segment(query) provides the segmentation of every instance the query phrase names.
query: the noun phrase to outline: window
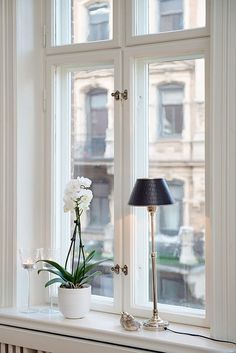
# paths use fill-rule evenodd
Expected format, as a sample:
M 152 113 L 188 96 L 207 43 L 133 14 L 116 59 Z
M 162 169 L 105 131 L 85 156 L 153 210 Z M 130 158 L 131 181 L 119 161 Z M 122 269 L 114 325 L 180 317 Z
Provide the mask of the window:
M 88 8 L 89 24 L 89 30 L 88 41 L 92 41 L 105 40 L 109 39 L 109 5 L 106 3 L 102 3 L 96 2 L 95 4 L 91 5 Z
M 151 48 L 143 53 L 143 58 L 137 58 L 135 62 L 135 123 L 135 133 L 136 175 L 140 176 L 145 175 L 151 177 L 165 177 L 176 200 L 175 205 L 159 207 L 157 211 L 157 226 L 155 230 L 156 246 L 158 257 L 158 288 L 159 302 L 165 305 L 179 306 L 203 311 L 205 307 L 205 259 L 204 255 L 205 233 L 205 104 L 204 82 L 205 78 L 205 59 L 198 57 L 194 60 L 194 54 L 190 57 L 181 58 L 173 60 L 158 58 L 159 53 Z M 135 275 L 136 280 L 134 304 L 138 306 L 147 306 L 151 299 L 152 291 L 151 287 L 150 256 L 150 237 L 148 223 L 144 221 L 147 211 L 139 209 L 134 211 L 134 224 L 136 236 L 136 252 Z M 185 123 L 181 122 L 182 129 L 176 131 L 177 122 L 173 119 L 176 106 L 184 110 Z M 160 121 L 165 120 L 167 115 L 173 126 L 165 124 L 163 130 L 166 134 L 164 139 L 160 132 Z M 149 269 L 149 278 L 146 278 L 146 273 Z M 149 292 L 145 291 L 148 286 Z M 140 283 L 145 283 L 144 287 Z
M 185 0 L 134 0 L 133 3 L 135 7 L 135 11 L 136 15 L 135 20 L 135 24 L 132 35 L 142 35 L 163 33 L 170 32 L 180 32 L 187 29 L 199 29 L 206 25 L 206 1 L 204 0 L 197 1 Z M 181 33 L 177 35 L 181 37 Z M 158 41 L 158 37 L 154 38 Z M 148 37 L 144 40 L 148 41 Z
M 111 217 L 110 218 L 109 201 L 109 184 L 106 179 L 105 181 L 94 180 L 92 184 L 93 198 L 93 200 L 91 204 L 90 219 L 89 226 L 98 227 L 103 227 L 109 224 Z
M 67 117 L 67 134 L 62 135 L 62 141 L 64 140 L 67 145 L 68 154 L 64 156 L 64 160 L 61 167 L 64 172 L 65 160 L 71 171 L 70 176 L 67 171 L 66 178 L 81 176 L 89 177 L 92 181 L 92 186 L 93 198 L 90 206 L 90 210 L 83 219 L 82 226 L 83 235 L 86 245 L 86 252 L 96 248 L 96 256 L 98 259 L 105 258 L 111 259 L 100 266 L 99 270 L 103 273 L 100 277 L 93 280 L 92 293 L 98 296 L 113 297 L 114 292 L 113 279 L 110 269 L 112 265 L 111 261 L 114 255 L 114 136 L 114 102 L 111 96 L 114 85 L 114 71 L 112 63 L 99 62 L 98 57 L 96 57 L 94 62 L 85 62 L 74 64 L 79 68 L 75 69 L 73 64 L 71 67 L 63 68 L 59 65 L 57 85 L 65 86 L 60 98 L 62 107 L 67 107 L 71 111 L 70 118 Z M 58 121 L 59 124 L 63 124 L 62 116 Z M 61 192 L 63 192 L 64 187 L 62 183 L 61 188 Z M 78 67 L 86 65 L 83 70 Z M 61 109 L 59 106 L 58 116 Z M 71 152 L 71 158 L 68 157 Z
M 87 152 L 89 156 L 94 157 L 99 157 L 104 156 L 106 144 L 105 142 L 106 138 L 106 134 L 108 126 L 108 122 L 107 99 L 107 91 L 102 89 L 97 89 L 91 90 L 87 93 L 87 111 L 88 109 L 87 124 L 89 125 L 87 131 L 88 131 L 87 136 L 87 144 L 91 150 Z
M 183 0 L 159 0 L 159 8 L 160 18 L 159 31 L 162 32 L 180 30 L 184 28 L 183 23 Z
M 85 0 L 72 0 L 68 1 L 62 0 L 54 0 L 52 1 L 47 1 L 48 11 L 50 11 L 50 5 L 51 5 L 53 16 L 53 30 L 50 37 L 51 41 L 50 45 L 55 46 L 75 44 L 84 44 L 89 43 L 87 47 L 93 46 L 93 42 L 114 40 L 113 35 L 113 0 L 102 1 L 98 0 L 97 1 Z M 117 3 L 115 0 L 114 4 L 114 8 L 117 12 Z M 117 27 L 116 18 L 114 18 L 114 26 Z
M 178 235 L 180 228 L 183 224 L 183 205 L 184 189 L 183 182 L 176 180 L 172 181 L 169 181 L 168 184 L 170 190 L 175 200 L 175 205 L 174 203 L 173 207 L 168 206 L 164 207 L 160 207 L 159 218 L 159 232 L 162 234 L 173 236 L 171 235 Z
M 183 313 L 186 308 L 194 323 L 205 324 L 205 257 L 204 253 L 205 215 L 205 60 L 208 46 L 205 38 L 190 37 L 187 48 L 184 41 L 176 39 L 171 33 L 166 43 L 148 46 L 148 39 L 136 37 L 135 46 L 121 38 L 122 46 L 109 48 L 104 40 L 109 16 L 110 2 L 84 2 L 78 2 L 86 6 L 88 22 L 87 41 L 96 41 L 96 47 L 68 45 L 64 48 L 50 48 L 47 72 L 51 74 L 52 109 L 51 116 L 55 116 L 55 168 L 57 172 L 55 185 L 56 217 L 61 220 L 56 237 L 60 234 L 64 249 L 66 245 L 64 234 L 70 234 L 70 221 L 58 206 L 66 183 L 72 177 L 83 176 L 92 179 L 93 198 L 90 210 L 82 221 L 82 231 L 87 250 L 96 248 L 98 258 L 110 258 L 101 266 L 102 276 L 94 280 L 92 290 L 94 307 L 118 313 L 124 309 L 137 315 L 149 315 L 151 308 L 151 299 L 149 226 L 146 209 L 135 209 L 127 206 L 128 196 L 137 177 L 164 177 L 168 181 L 172 192 L 177 201 L 175 205 L 158 209 L 157 222 L 155 233 L 158 256 L 158 299 L 162 311 L 167 312 L 170 305 L 175 307 L 180 321 L 186 322 Z M 181 10 L 181 17 L 186 15 L 181 1 L 154 1 L 161 6 L 163 17 L 171 5 L 174 14 Z M 116 264 L 128 266 L 128 276 L 112 274 L 110 268 Z M 72 16 L 74 29 L 79 25 L 79 17 Z M 128 100 L 122 97 L 123 90 L 128 89 Z M 121 92 L 117 101 L 112 95 L 117 90 Z M 192 239 L 190 243 L 185 244 L 186 234 Z M 126 29 L 131 25 L 127 20 Z M 65 56 L 64 50 L 71 54 Z M 192 10 L 191 17 L 196 13 Z
M 168 84 L 170 85 L 163 85 L 159 87 L 160 111 L 160 121 L 159 126 L 160 136 L 165 137 L 177 136 L 182 134 L 183 126 L 183 105 L 184 91 L 182 85 Z
M 134 268 L 141 277 L 134 278 L 141 283 L 134 289 L 132 266 L 134 255 L 133 239 L 142 234 L 139 244 L 144 254 L 146 234 L 141 227 L 134 232 L 127 224 L 132 223 L 133 213 L 126 202 L 136 175 L 143 175 L 148 165 L 146 158 L 147 149 L 141 148 L 136 152 L 134 146 L 148 139 L 158 160 L 152 159 L 152 163 L 161 166 L 160 176 L 165 169 L 168 180 L 182 180 L 184 184 L 183 216 L 188 215 L 189 223 L 185 223 L 185 227 L 190 227 L 193 219 L 197 222 L 199 218 L 192 215 L 202 214 L 205 196 L 204 187 L 206 185 L 206 256 L 210 265 L 208 269 L 207 286 L 212 282 L 212 294 L 208 295 L 206 306 L 212 313 L 210 321 L 196 321 L 204 326 L 210 324 L 213 337 L 235 340 L 236 317 L 234 313 L 235 303 L 235 182 L 235 102 L 234 98 L 235 82 L 235 8 L 229 0 L 214 2 L 212 9 L 211 39 L 209 43 L 208 19 L 204 28 L 157 34 L 156 30 L 143 36 L 136 35 L 136 27 L 143 28 L 147 24 L 133 19 L 137 9 L 134 2 L 127 0 L 127 25 L 121 32 L 127 34 L 128 29 L 134 38 L 127 37 L 128 49 L 123 40 L 125 71 L 121 70 L 118 46 L 110 42 L 110 51 L 105 43 L 97 43 L 101 50 L 94 52 L 95 45 L 80 46 L 66 45 L 62 48 L 59 44 L 73 43 L 61 40 L 58 32 L 57 35 L 57 48 L 48 47 L 45 51 L 47 66 L 47 112 L 44 119 L 41 98 L 44 77 L 40 57 L 27 57 L 27 65 L 22 66 L 22 74 L 17 83 L 17 102 L 10 107 L 6 104 L 6 112 L 2 111 L 3 121 L 2 137 L 3 147 L 1 151 L 3 163 L 1 183 L 1 202 L 8 216 L 6 221 L 4 216 L 1 222 L 2 234 L 1 240 L 2 258 L 1 282 L 7 284 L 2 287 L 1 304 L 9 306 L 14 304 L 12 286 L 14 281 L 17 294 L 17 303 L 22 304 L 25 297 L 25 279 L 21 271 L 17 271 L 11 259 L 16 259 L 16 245 L 25 246 L 26 242 L 35 247 L 52 244 L 60 247 L 71 234 L 61 231 L 65 215 L 60 213 L 62 196 L 60 191 L 72 173 L 70 161 L 74 149 L 70 108 L 74 101 L 62 94 L 71 91 L 68 80 L 63 80 L 63 68 L 70 66 L 71 71 L 83 71 L 82 60 L 86 64 L 94 57 L 108 66 L 113 51 L 113 63 L 117 69 L 118 77 L 111 88 L 104 86 L 108 89 L 108 101 L 107 108 L 110 114 L 114 102 L 115 167 L 106 165 L 109 176 L 114 172 L 114 190 L 118 189 L 113 198 L 115 202 L 115 234 L 119 235 L 116 242 L 123 237 L 125 241 L 123 259 L 116 257 L 117 263 L 128 263 L 132 276 L 114 276 L 114 302 L 123 296 L 129 302 L 146 285 L 145 276 L 148 272 Z M 176 144 L 176 160 L 162 160 L 164 153 L 160 147 L 170 142 L 160 138 L 158 149 L 155 143 L 158 128 L 156 88 L 163 82 L 170 83 L 167 72 L 165 79 L 150 86 L 152 90 L 149 95 L 150 104 L 146 104 L 147 98 L 144 94 L 134 94 L 133 80 L 135 60 L 143 56 L 163 60 L 189 59 L 206 57 L 206 83 L 210 82 L 212 101 L 209 107 L 209 87 L 206 92 L 206 184 L 198 164 L 202 163 L 204 130 L 200 128 L 204 110 L 202 91 L 199 87 L 203 80 L 198 79 L 185 86 L 184 113 L 184 128 L 181 141 Z M 41 51 L 41 23 L 41 2 L 30 2 L 31 21 L 20 21 L 17 25 L 18 33 L 39 33 L 37 37 L 25 36 L 23 42 L 16 37 L 19 46 L 18 61 L 25 63 L 25 50 L 34 48 Z M 193 159 L 186 161 L 190 171 L 194 164 L 195 174 L 185 174 L 184 181 L 172 173 L 181 169 L 177 159 L 180 145 L 190 142 L 184 149 L 188 156 L 191 152 Z M 8 79 L 3 81 L 3 109 L 4 105 L 4 91 L 11 102 L 12 66 L 4 64 L 2 70 Z M 173 320 L 196 324 L 192 309 L 184 317 L 186 310 L 177 306 Z M 163 277 L 160 302 L 168 298 L 172 301 L 172 285 L 169 281 L 171 273 Z M 109 100 L 112 90 L 128 88 L 129 101 L 117 102 Z M 150 316 L 150 310 L 125 302 L 122 307 L 135 315 Z M 199 111 L 198 120 L 193 120 L 198 132 L 192 135 L 191 116 L 188 111 L 191 106 Z M 27 87 L 29 76 L 29 68 L 33 68 L 30 76 L 35 86 L 29 106 L 29 91 L 21 88 Z M 81 101 L 76 116 L 79 121 L 81 107 L 89 90 L 96 86 L 84 87 L 80 94 Z M 22 19 L 29 13 L 29 3 L 22 2 L 22 6 L 15 8 Z M 139 112 L 140 135 L 134 135 L 134 110 Z M 12 4 L 6 1 L 7 5 L 3 10 L 6 19 L 12 19 Z M 14 23 L 7 21 L 9 29 L 6 42 L 11 44 Z M 175 309 L 159 305 L 161 315 L 164 310 L 167 317 Z M 195 91 L 195 101 L 190 101 L 187 86 Z M 146 125 L 149 114 L 154 120 L 148 133 Z M 137 89 L 147 92 L 149 88 L 148 79 L 145 86 L 141 83 Z M 88 161 L 82 160 L 75 153 L 77 168 L 82 162 L 86 166 Z M 37 301 L 41 302 L 40 291 L 44 294 L 44 289 L 37 285 Z M 143 169 L 133 163 L 133 159 L 145 161 Z M 46 29 L 47 34 L 55 26 L 53 17 Z M 13 132 L 16 125 L 20 128 L 13 133 L 11 142 L 7 137 L 8 132 Z M 188 11 L 184 11 L 185 23 L 196 24 L 188 19 Z M 149 73 L 147 69 L 138 74 L 139 80 Z M 194 237 L 201 235 L 201 223 L 194 233 Z M 176 285 L 174 296 L 183 295 Z M 63 162 L 63 168 L 56 167 L 60 158 Z M 121 213 L 119 210 L 120 199 L 124 199 Z M 170 145 L 167 152 L 170 158 L 173 150 Z M 72 149 L 67 149 L 66 137 L 71 138 L 68 144 Z M 135 2 L 145 5 L 149 2 L 140 0 Z M 125 282 L 124 294 L 121 289 L 121 282 Z M 10 215 L 16 211 L 18 221 Z M 60 92 L 64 102 L 56 98 Z M 5 183 L 9 174 L 13 181 Z M 196 65 L 201 70 L 202 63 L 197 61 Z M 64 13 L 60 20 L 68 21 Z M 124 165 L 123 171 L 119 175 L 120 165 Z M 194 244 L 195 255 L 200 252 Z M 209 58 L 209 44 L 213 51 Z M 64 126 L 59 130 L 58 120 Z M 204 1 L 190 2 L 198 5 Z M 160 44 L 153 46 L 147 45 L 155 42 Z M 98 62 L 93 60 L 93 70 Z M 116 158 L 122 155 L 122 163 Z M 37 188 L 35 188 L 35 176 L 37 176 Z M 11 114 L 12 108 L 16 110 L 16 114 Z M 185 156 L 181 152 L 182 164 Z M 69 5 L 67 14 L 72 13 Z M 115 293 L 120 290 L 119 296 L 115 297 Z M 114 8 L 120 2 L 115 0 Z M 119 141 L 120 129 L 123 135 Z M 66 6 L 71 1 L 63 1 Z M 126 13 L 120 12 L 122 19 Z M 131 172 L 135 176 L 130 181 Z M 30 114 L 25 115 L 26 107 Z M 119 75 L 123 74 L 123 83 Z M 183 82 L 175 78 L 174 82 Z M 55 183 L 62 185 L 55 188 Z M 141 258 L 141 265 L 146 264 Z M 120 110 L 125 111 L 121 117 Z M 46 1 L 47 6 L 52 1 Z M 66 27 L 71 28 L 71 23 Z

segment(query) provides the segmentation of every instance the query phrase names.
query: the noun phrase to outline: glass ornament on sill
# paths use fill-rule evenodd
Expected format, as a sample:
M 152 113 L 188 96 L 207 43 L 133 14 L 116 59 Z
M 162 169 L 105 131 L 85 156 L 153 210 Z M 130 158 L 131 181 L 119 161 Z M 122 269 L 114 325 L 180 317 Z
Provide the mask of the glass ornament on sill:
M 60 256 L 60 250 L 56 248 L 47 248 L 42 250 L 42 259 L 46 258 L 47 259 L 53 261 L 58 261 Z M 49 301 L 49 307 L 42 309 L 42 311 L 41 312 L 49 314 L 56 314 L 59 312 L 53 305 L 53 290 L 54 292 L 53 284 L 51 287 L 50 285 L 48 289 Z M 53 268 L 53 266 L 47 263 L 44 263 L 43 261 L 43 265 L 42 269 L 47 270 L 45 271 L 54 269 Z M 49 273 L 49 280 L 50 282 L 53 278 L 53 274 L 51 272 L 47 272 Z
M 21 263 L 22 268 L 26 270 L 28 275 L 27 305 L 27 307 L 20 310 L 23 313 L 29 314 L 37 312 L 38 310 L 32 307 L 31 304 L 31 272 L 36 269 L 36 263 L 41 257 L 42 248 L 32 249 L 25 249 L 21 248 L 20 250 L 19 248 L 19 252 Z

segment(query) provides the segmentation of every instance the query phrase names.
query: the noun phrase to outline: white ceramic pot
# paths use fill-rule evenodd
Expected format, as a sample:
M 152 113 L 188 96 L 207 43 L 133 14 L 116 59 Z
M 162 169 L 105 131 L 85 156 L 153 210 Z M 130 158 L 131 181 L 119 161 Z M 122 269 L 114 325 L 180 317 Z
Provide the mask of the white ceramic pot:
M 82 288 L 71 289 L 67 288 L 63 288 L 59 287 L 58 290 L 58 300 L 59 308 L 60 312 L 64 315 L 64 317 L 72 319 L 82 318 L 88 313 L 90 309 L 91 295 L 91 285 L 87 285 Z

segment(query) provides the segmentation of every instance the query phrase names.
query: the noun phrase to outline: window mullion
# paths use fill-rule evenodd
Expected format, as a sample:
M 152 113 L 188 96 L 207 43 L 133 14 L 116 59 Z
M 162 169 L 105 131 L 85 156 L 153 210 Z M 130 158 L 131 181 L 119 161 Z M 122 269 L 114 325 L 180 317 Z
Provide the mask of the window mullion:
M 122 141 L 123 124 L 124 120 L 122 118 L 122 102 L 114 100 L 114 157 L 115 161 L 114 170 L 115 171 L 114 175 L 114 209 L 115 231 L 114 249 L 115 249 L 114 261 L 114 265 L 118 263 L 122 268 L 124 264 L 124 259 L 122 250 L 123 248 L 123 240 L 122 236 L 123 232 L 123 224 L 122 220 L 124 199 L 121 191 L 123 187 L 123 168 L 122 159 L 125 146 L 124 147 Z M 121 312 L 123 303 L 123 283 L 124 285 L 123 273 L 118 276 L 114 275 L 114 306 L 117 313 Z M 118 90 L 122 91 L 122 56 L 121 51 L 117 51 L 117 55 L 114 60 L 114 91 Z M 113 97 L 109 97 L 110 99 L 114 99 Z

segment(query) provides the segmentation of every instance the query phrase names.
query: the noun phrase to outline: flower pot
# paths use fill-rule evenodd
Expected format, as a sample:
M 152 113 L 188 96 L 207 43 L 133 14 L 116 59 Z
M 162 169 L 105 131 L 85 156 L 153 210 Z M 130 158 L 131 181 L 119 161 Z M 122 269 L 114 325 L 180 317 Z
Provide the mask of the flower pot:
M 69 288 L 63 288 L 59 287 L 58 290 L 58 299 L 59 309 L 65 318 L 75 319 L 79 318 L 83 318 L 89 311 L 90 309 L 91 295 L 91 287 L 90 285 L 86 285 L 82 288 L 77 288 L 73 289 Z

